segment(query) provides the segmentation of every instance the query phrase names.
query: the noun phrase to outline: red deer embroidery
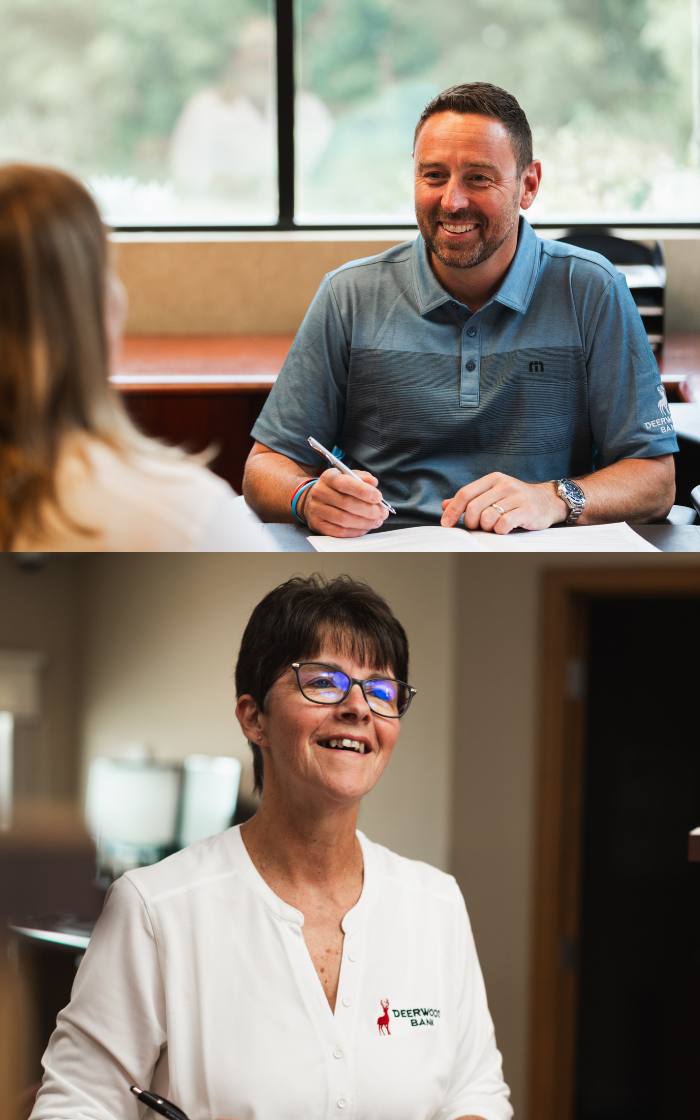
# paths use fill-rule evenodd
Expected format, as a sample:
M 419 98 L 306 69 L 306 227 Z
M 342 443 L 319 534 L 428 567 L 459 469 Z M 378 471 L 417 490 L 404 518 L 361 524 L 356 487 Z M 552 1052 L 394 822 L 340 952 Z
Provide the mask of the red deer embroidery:
M 390 1035 L 389 1024 L 389 1016 L 388 1012 L 389 1004 L 389 1000 L 380 1000 L 380 1003 L 383 1009 L 384 1013 L 381 1017 L 378 1018 L 377 1023 L 380 1035 L 386 1031 L 386 1034 Z

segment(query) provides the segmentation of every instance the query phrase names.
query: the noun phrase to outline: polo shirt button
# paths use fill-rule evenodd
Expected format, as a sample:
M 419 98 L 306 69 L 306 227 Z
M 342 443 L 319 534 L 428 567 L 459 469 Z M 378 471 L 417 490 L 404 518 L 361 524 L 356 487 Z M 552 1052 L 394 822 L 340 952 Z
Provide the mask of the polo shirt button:
M 344 997 L 342 1001 L 343 1007 L 347 1007 L 351 1006 L 352 1001 L 350 997 Z
M 467 335 L 471 337 L 475 336 L 477 332 L 475 328 L 470 326 L 467 330 Z
M 476 367 L 476 366 L 475 362 L 470 360 L 467 364 L 465 368 L 469 371 L 473 371 Z
M 358 959 L 358 953 L 353 951 L 348 953 L 348 959 L 352 962 L 356 962 Z
M 456 301 L 452 301 L 452 305 L 455 309 L 456 308 L 459 306 L 457 302 Z
M 337 1102 L 337 1106 L 342 1109 L 346 1107 L 347 1103 L 346 1099 L 341 1097 L 342 1098 L 339 1098 Z
M 336 1048 L 333 1052 L 333 1056 L 337 1059 L 341 1059 L 343 1056 L 343 1052 L 341 1048 Z

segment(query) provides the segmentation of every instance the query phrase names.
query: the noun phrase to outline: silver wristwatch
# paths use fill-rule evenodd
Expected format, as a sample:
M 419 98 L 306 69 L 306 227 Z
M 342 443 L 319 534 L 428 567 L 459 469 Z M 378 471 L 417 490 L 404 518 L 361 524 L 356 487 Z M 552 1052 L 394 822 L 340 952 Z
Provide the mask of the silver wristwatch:
M 576 483 L 569 479 L 559 479 L 554 481 L 558 496 L 566 503 L 570 511 L 564 523 L 566 525 L 572 525 L 576 523 L 580 517 L 585 507 L 586 501 L 585 495 L 582 489 Z

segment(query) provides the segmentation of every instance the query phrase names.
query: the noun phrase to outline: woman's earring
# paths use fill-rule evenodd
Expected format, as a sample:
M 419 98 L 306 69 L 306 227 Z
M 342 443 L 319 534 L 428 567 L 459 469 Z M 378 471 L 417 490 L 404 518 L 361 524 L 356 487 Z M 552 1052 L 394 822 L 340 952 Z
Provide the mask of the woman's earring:
M 258 735 L 258 741 L 262 741 L 262 736 L 260 735 Z

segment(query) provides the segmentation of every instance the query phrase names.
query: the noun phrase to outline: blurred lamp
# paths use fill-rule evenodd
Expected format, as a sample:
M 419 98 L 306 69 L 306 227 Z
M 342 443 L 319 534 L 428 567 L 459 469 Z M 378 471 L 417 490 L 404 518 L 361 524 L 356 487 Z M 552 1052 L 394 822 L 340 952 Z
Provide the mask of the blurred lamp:
M 41 653 L 32 651 L 0 650 L 0 830 L 8 830 L 12 824 L 13 788 L 13 731 L 17 721 L 35 719 L 39 714 L 39 675 L 45 656 Z
M 127 844 L 141 847 L 164 848 L 173 845 L 176 839 L 181 772 L 177 764 L 135 762 L 98 758 L 91 763 L 89 771 L 86 808 L 86 819 L 89 831 L 98 844 L 112 843 Z
M 230 825 L 236 807 L 242 766 L 238 760 L 230 757 L 213 757 L 193 754 L 185 759 L 180 833 L 179 840 L 182 847 L 226 830 Z

